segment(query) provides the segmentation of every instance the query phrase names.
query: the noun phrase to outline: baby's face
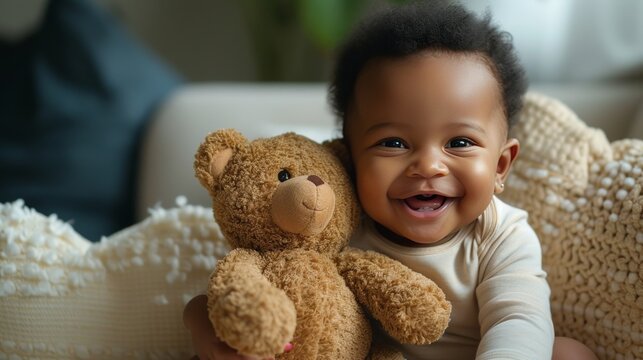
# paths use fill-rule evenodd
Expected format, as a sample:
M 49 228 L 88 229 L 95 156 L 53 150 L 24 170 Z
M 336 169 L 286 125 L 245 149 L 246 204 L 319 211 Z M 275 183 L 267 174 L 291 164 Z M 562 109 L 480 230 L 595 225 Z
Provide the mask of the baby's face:
M 502 190 L 501 185 L 518 151 L 518 142 L 513 139 L 507 140 L 507 127 L 498 83 L 490 69 L 482 58 L 474 55 L 430 52 L 399 59 L 379 59 L 369 62 L 360 74 L 346 125 L 346 133 L 355 167 L 357 191 L 364 210 L 375 221 L 399 235 L 419 244 L 433 244 L 476 219 L 489 204 L 494 193 Z

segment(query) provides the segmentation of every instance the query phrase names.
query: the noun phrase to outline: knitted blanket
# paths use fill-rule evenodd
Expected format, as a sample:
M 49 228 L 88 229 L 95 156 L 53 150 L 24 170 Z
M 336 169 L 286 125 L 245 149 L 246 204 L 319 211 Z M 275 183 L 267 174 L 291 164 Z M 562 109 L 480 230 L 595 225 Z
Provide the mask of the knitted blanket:
M 544 265 L 552 291 L 551 304 L 556 334 L 577 339 L 589 346 L 602 359 L 643 359 L 643 220 L 641 216 L 643 201 L 641 190 L 643 186 L 643 141 L 631 139 L 609 143 L 602 131 L 588 127 L 568 108 L 556 100 L 537 94 L 528 94 L 522 118 L 512 132 L 521 144 L 521 152 L 507 182 L 502 198 L 509 203 L 528 211 L 530 223 L 537 233 L 542 243 Z

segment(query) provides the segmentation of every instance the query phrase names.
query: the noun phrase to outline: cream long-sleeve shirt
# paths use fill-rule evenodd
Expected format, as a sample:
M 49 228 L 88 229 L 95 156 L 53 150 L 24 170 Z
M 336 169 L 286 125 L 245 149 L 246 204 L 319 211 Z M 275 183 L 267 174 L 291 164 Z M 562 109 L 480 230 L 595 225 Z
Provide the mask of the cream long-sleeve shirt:
M 377 251 L 397 260 L 434 281 L 442 288 L 452 305 L 451 321 L 444 335 L 436 342 L 427 346 L 399 345 L 408 360 L 421 359 L 551 359 L 554 334 L 549 301 L 550 290 L 546 281 L 546 275 L 541 266 L 541 250 L 539 241 L 532 228 L 528 225 L 526 212 L 508 205 L 494 197 L 489 207 L 478 219 L 438 245 L 425 247 L 405 247 L 389 241 L 377 232 L 371 222 L 367 220 L 353 239 L 351 245 L 359 248 Z

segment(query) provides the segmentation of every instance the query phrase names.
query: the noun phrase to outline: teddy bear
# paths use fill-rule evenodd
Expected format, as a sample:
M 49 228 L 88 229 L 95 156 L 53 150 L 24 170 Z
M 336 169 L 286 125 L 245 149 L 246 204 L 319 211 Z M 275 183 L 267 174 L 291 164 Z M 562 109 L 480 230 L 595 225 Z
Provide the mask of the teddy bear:
M 207 291 L 207 311 L 217 336 L 242 354 L 283 359 L 345 359 L 386 358 L 381 354 L 400 355 L 385 349 L 373 354 L 371 347 L 372 330 L 366 310 L 388 334 L 401 343 L 424 344 L 440 339 L 449 322 L 451 306 L 441 289 L 429 279 L 378 253 L 349 248 L 347 244 L 360 219 L 360 210 L 349 175 L 341 160 L 347 154 L 338 140 L 321 144 L 294 133 L 249 141 L 240 133 L 230 128 L 210 133 L 196 152 L 194 166 L 196 176 L 212 197 L 214 216 L 232 249 L 217 265 L 210 278 Z M 292 351 L 284 352 L 284 344 L 292 344 Z

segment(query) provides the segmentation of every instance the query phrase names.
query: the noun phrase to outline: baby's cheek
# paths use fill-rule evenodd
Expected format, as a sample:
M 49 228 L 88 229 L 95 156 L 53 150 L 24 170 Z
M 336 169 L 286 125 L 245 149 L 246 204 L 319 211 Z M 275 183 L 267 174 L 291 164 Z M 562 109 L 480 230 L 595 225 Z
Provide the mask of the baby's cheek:
M 464 169 L 468 172 L 467 177 L 477 179 L 476 183 L 480 185 L 488 185 L 493 183 L 495 174 L 495 169 L 496 165 L 491 163 L 488 159 L 477 159 L 471 162 Z
M 378 205 L 386 195 L 386 190 L 382 183 L 383 177 L 381 173 L 371 164 L 360 166 L 357 163 L 356 170 L 356 188 L 359 200 L 363 209 L 369 216 L 373 216 L 374 210 L 382 206 Z
M 484 161 L 482 158 L 470 163 L 466 170 L 468 172 L 459 178 L 463 181 L 468 194 L 484 198 L 490 197 L 493 193 L 495 177 L 495 167 L 488 161 Z
M 355 169 L 355 179 L 357 191 L 359 196 L 361 197 L 363 192 L 365 191 L 368 184 L 366 180 L 372 176 L 369 172 L 367 167 L 357 161 L 354 165 Z
M 356 184 L 358 199 L 363 210 L 370 218 L 377 218 L 378 213 L 377 209 L 381 209 L 381 205 L 378 205 L 379 200 L 373 187 L 373 183 L 369 181 L 360 181 L 358 177 L 357 186 Z

